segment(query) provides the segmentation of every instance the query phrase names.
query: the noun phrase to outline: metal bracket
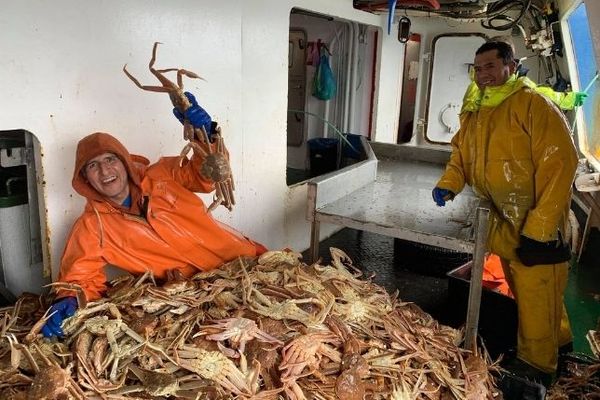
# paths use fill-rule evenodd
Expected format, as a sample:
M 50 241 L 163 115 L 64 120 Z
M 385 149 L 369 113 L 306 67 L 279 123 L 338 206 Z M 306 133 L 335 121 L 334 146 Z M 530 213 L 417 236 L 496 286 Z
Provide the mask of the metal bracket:
M 481 299 L 483 272 L 483 267 L 485 259 L 485 254 L 487 249 L 488 229 L 491 204 L 488 200 L 480 200 L 477 209 L 475 227 L 475 242 L 471 274 L 467 314 L 465 330 L 465 335 L 464 348 L 475 352 Z
M 316 210 L 317 206 L 317 197 L 318 193 L 317 186 L 314 182 L 308 182 L 307 189 L 308 204 L 307 211 L 307 218 L 311 223 L 309 263 L 314 263 L 317 261 L 319 253 L 320 228 L 320 224 Z

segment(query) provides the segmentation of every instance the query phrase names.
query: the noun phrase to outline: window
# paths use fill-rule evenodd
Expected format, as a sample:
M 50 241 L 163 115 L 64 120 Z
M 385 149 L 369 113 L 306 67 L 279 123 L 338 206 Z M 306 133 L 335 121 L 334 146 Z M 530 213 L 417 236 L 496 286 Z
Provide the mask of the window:
M 581 108 L 582 112 L 578 117 L 578 140 L 580 149 L 597 169 L 600 169 L 600 121 L 595 120 L 594 115 L 598 113 L 598 88 L 597 75 L 598 67 L 596 61 L 589 23 L 588 14 L 584 3 L 582 2 L 568 15 L 567 22 L 574 60 L 572 64 L 576 72 L 577 91 L 587 91 L 588 97 Z

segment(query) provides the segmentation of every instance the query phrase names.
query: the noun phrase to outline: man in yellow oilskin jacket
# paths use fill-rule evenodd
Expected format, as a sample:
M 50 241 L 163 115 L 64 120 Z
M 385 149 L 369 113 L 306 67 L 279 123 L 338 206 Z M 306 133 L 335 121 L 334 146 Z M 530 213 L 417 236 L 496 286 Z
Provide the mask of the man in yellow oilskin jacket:
M 107 288 L 104 267 L 111 264 L 137 276 L 150 270 L 156 278 L 164 279 L 170 270 L 176 270 L 187 277 L 201 271 L 208 271 L 240 256 L 255 256 L 266 252 L 265 247 L 213 218 L 204 203 L 195 193 L 209 193 L 215 190 L 215 182 L 200 173 L 205 158 L 195 151 L 191 159 L 176 157 L 163 157 L 151 165 L 145 157 L 129 153 L 122 143 L 110 134 L 97 132 L 82 138 L 78 143 L 72 182 L 73 189 L 87 200 L 85 208 L 75 223 L 68 238 L 62 258 L 58 281 L 80 285 L 88 302 L 103 296 Z M 77 311 L 78 303 L 72 291 L 61 290 L 58 294 L 59 299 L 50 307 L 48 320 L 41 329 L 45 337 L 63 337 L 62 322 Z M 190 94 L 186 93 L 192 104 L 184 116 L 174 115 L 189 120 L 194 127 L 204 127 L 209 132 L 214 131 L 215 124 Z
M 433 197 L 438 206 L 443 206 L 468 184 L 479 196 L 491 200 L 493 207 L 489 229 L 488 246 L 490 251 L 500 256 L 507 280 L 517 302 L 519 326 L 518 330 L 517 361 L 524 364 L 532 377 L 551 378 L 557 367 L 558 347 L 572 340 L 563 301 L 563 296 L 566 285 L 570 252 L 562 240 L 570 204 L 571 190 L 577 164 L 577 155 L 565 118 L 557 107 L 514 74 L 516 66 L 511 46 L 503 42 L 487 42 L 476 51 L 474 68 L 476 83 L 481 90 L 476 109 L 464 111 L 461 115 L 461 127 L 452 140 L 452 153 L 445 171 L 433 191 Z

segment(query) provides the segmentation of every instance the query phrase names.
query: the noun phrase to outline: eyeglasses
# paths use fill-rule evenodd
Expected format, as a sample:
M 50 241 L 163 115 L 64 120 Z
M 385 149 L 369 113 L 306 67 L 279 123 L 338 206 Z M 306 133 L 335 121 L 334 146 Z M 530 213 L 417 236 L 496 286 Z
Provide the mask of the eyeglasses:
M 83 169 L 84 169 L 85 173 L 91 173 L 96 172 L 100 170 L 101 166 L 113 166 L 121 160 L 115 155 L 109 155 L 100 160 L 94 160 L 89 162 L 85 165 Z

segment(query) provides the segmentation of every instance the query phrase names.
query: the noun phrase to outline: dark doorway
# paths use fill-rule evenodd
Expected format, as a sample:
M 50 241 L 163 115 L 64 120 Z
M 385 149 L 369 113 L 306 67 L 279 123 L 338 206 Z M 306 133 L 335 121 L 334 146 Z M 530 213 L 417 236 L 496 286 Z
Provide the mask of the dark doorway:
M 421 35 L 417 34 L 411 34 L 409 39 L 405 46 L 405 52 L 400 113 L 397 144 L 406 143 L 411 140 L 413 133 L 414 117 L 416 98 L 416 93 L 418 81 L 419 61 Z

